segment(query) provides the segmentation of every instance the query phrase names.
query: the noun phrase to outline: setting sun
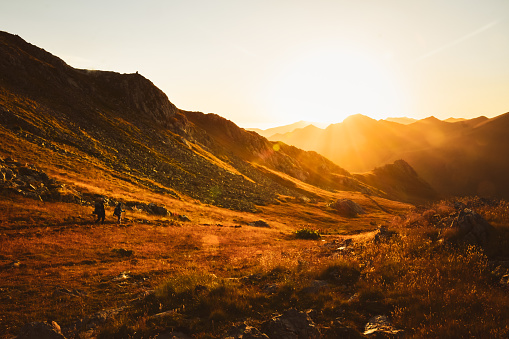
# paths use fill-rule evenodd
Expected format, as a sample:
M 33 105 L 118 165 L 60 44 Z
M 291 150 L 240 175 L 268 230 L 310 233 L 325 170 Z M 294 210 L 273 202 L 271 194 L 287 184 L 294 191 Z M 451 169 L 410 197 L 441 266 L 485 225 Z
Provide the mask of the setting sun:
M 405 98 L 394 74 L 391 74 L 388 64 L 390 60 L 350 51 L 335 50 L 311 53 L 298 58 L 284 67 L 276 77 L 270 89 L 271 93 L 270 97 L 273 111 L 280 115 L 284 115 L 288 121 L 309 120 L 332 123 L 341 121 L 349 115 L 360 113 L 379 119 L 383 118 L 400 111 L 401 104 Z
M 4 1 L 0 13 L 0 289 L 0 338 L 9 338 L 344 338 L 509 338 L 509 105 L 509 25 L 507 0 L 463 1 L 342 0 L 288 1 L 191 0 L 103 1 Z

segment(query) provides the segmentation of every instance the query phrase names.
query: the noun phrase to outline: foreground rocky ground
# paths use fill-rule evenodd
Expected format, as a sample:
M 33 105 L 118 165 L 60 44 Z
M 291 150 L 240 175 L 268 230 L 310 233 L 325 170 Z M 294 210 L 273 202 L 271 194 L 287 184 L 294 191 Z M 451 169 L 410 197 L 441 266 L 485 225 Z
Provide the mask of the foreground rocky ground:
M 508 203 L 476 199 L 446 202 L 426 207 L 396 211 L 395 206 L 384 205 L 391 213 L 379 214 L 365 201 L 357 200 L 363 214 L 343 218 L 327 206 L 309 202 L 291 201 L 277 206 L 278 215 L 269 206 L 259 213 L 243 213 L 202 205 L 174 204 L 172 213 L 165 216 L 150 214 L 141 210 L 128 211 L 124 222 L 118 226 L 109 215 L 105 224 L 93 224 L 90 205 L 61 202 L 46 202 L 11 193 L 2 197 L 0 262 L 1 294 L 0 322 L 4 338 L 41 338 L 47 332 L 49 338 L 268 338 L 454 337 L 453 333 L 475 337 L 505 337 L 509 332 L 506 316 L 509 305 L 507 286 L 509 280 L 508 225 Z M 300 219 L 299 210 L 316 219 L 312 223 Z M 307 239 L 296 234 L 320 235 Z M 186 222 L 178 218 L 182 215 L 188 216 Z M 324 218 L 323 211 L 328 211 L 329 219 Z

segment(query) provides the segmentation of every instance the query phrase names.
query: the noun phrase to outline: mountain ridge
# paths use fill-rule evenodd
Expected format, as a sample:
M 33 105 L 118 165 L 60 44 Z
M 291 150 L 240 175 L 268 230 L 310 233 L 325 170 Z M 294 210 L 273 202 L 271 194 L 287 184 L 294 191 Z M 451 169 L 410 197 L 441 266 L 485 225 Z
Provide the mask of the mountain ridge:
M 62 156 L 80 158 L 85 164 L 112 170 L 115 177 L 182 198 L 188 197 L 222 207 L 243 210 L 256 210 L 255 206 L 277 202 L 278 196 L 285 195 L 298 197 L 304 195 L 315 198 L 314 193 L 304 191 L 291 181 L 284 179 L 286 175 L 327 190 L 368 191 L 379 192 L 334 163 L 315 152 L 306 151 L 281 143 L 271 142 L 255 133 L 240 128 L 232 122 L 217 115 L 179 110 L 165 94 L 140 74 L 122 74 L 105 71 L 91 71 L 75 69 L 49 53 L 5 32 L 0 32 L 0 39 L 0 86 L 0 119 L 2 136 L 23 144 L 27 148 L 26 142 L 51 152 L 58 150 Z M 13 145 L 4 145 L 0 150 L 0 154 L 10 156 L 17 152 Z M 27 159 L 38 160 L 28 154 L 22 154 Z M 381 196 L 391 198 L 389 194 L 381 192 Z M 75 169 L 75 175 L 80 176 L 79 170 Z
M 373 168 L 392 163 L 399 159 L 403 159 L 413 167 L 423 179 L 430 183 L 437 192 L 447 196 L 480 194 L 504 198 L 508 198 L 509 181 L 501 173 L 509 169 L 509 165 L 501 155 L 509 152 L 509 140 L 504 132 L 509 126 L 507 113 L 490 119 L 483 116 L 471 119 L 451 122 L 442 121 L 434 117 L 429 117 L 406 125 L 382 120 L 378 121 L 357 116 L 343 123 L 334 124 L 323 130 L 316 129 L 309 135 L 301 129 L 276 137 L 281 141 L 308 150 L 314 150 L 345 167 L 350 172 L 367 172 Z M 490 186 L 489 190 L 480 188 Z M 462 166 L 455 166 L 461 162 Z

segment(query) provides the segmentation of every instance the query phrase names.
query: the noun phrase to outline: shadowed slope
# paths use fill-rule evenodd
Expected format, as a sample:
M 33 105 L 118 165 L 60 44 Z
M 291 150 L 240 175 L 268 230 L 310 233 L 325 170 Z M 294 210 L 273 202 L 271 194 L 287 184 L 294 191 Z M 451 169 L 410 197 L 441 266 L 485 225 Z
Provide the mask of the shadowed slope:
M 304 152 L 295 148 L 272 143 L 253 132 L 248 132 L 219 116 L 178 110 L 168 99 L 166 95 L 141 75 L 74 69 L 56 57 L 16 36 L 0 31 L 0 118 L 2 139 L 11 141 L 0 146 L 0 155 L 13 157 L 23 161 L 41 162 L 42 169 L 55 172 L 55 156 L 67 159 L 72 164 L 81 163 L 80 167 L 67 166 L 66 171 L 70 182 L 79 182 L 81 177 L 89 175 L 83 169 L 101 168 L 125 183 L 133 183 L 180 198 L 191 197 L 206 203 L 242 210 L 254 210 L 254 205 L 262 205 L 275 201 L 278 195 L 302 196 L 303 192 L 292 183 L 271 171 L 280 172 L 298 179 L 330 190 L 337 189 L 358 190 L 364 186 L 343 169 L 314 152 Z M 338 175 L 348 177 L 349 184 L 336 180 Z

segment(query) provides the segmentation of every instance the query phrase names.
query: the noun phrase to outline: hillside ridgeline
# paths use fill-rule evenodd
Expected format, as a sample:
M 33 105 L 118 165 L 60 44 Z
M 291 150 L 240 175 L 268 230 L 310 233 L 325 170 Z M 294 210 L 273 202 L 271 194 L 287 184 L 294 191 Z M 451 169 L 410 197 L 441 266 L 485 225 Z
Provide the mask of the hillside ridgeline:
M 5 142 L 0 146 L 0 155 L 36 165 L 50 174 L 59 175 L 55 165 L 65 169 L 68 178 L 59 178 L 75 183 L 84 180 L 98 171 L 107 170 L 117 181 L 147 187 L 156 192 L 164 193 L 180 199 L 188 197 L 219 206 L 241 210 L 256 210 L 255 206 L 276 202 L 279 195 L 316 198 L 313 193 L 303 190 L 298 182 L 307 183 L 328 190 L 362 191 L 396 200 L 397 195 L 384 192 L 357 179 L 347 171 L 317 153 L 305 151 L 280 143 L 271 142 L 255 133 L 246 131 L 218 115 L 183 111 L 170 102 L 166 95 L 140 74 L 120 74 L 112 72 L 83 70 L 72 68 L 60 59 L 14 35 L 2 32 L 0 38 L 0 135 Z M 78 190 L 90 189 L 90 185 L 83 181 Z

